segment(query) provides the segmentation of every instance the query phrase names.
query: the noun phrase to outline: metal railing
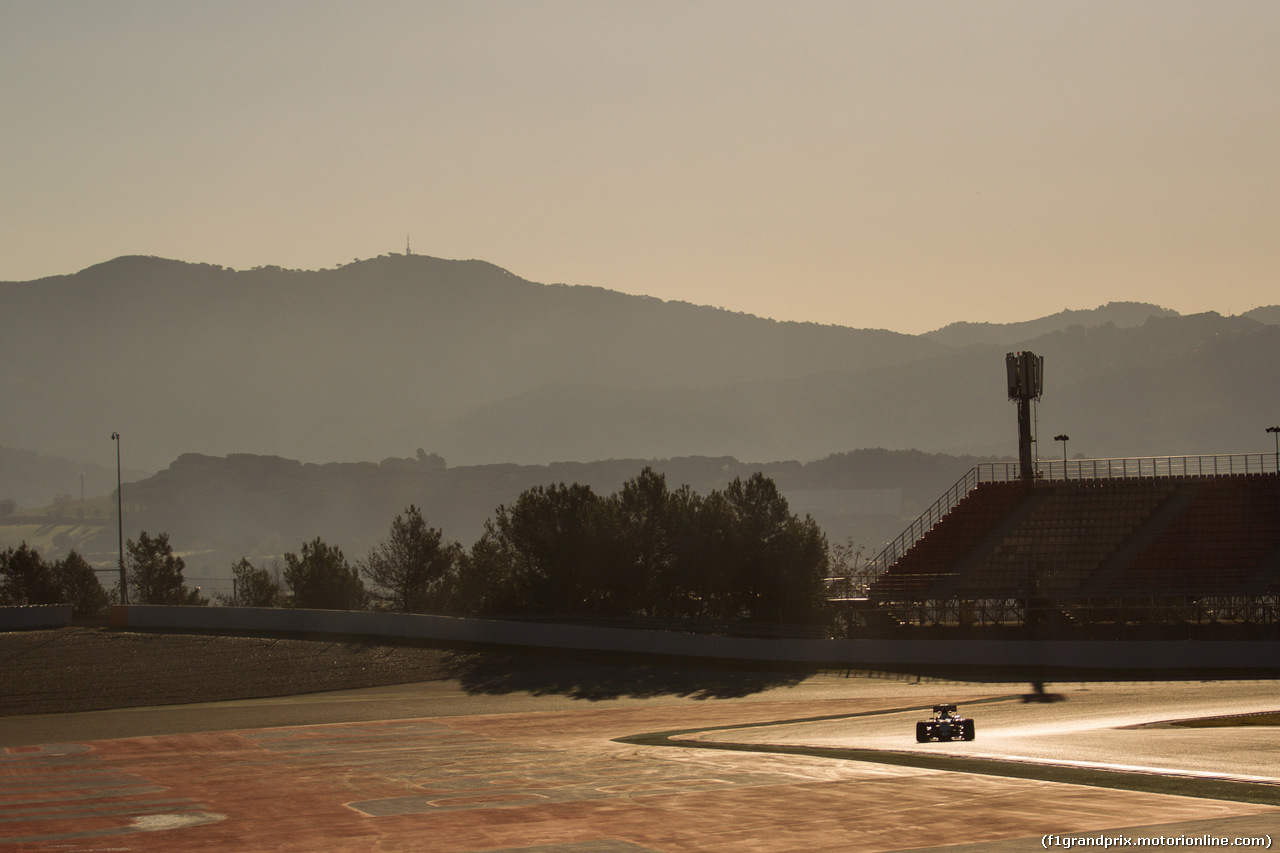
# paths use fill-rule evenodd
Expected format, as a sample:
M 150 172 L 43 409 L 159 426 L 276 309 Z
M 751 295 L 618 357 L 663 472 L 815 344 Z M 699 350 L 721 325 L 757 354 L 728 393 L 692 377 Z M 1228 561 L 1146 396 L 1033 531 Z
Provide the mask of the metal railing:
M 870 561 L 866 570 L 869 577 L 874 581 L 917 542 L 982 481 L 983 469 L 989 468 L 993 477 L 997 469 L 1006 463 L 992 463 L 972 468 Z M 1013 471 L 1013 479 L 1017 479 L 1019 464 L 1007 463 Z
M 1276 473 L 1279 457 L 1272 453 L 1252 454 L 1208 455 L 1066 460 L 1039 460 L 1037 467 L 1037 478 L 1049 480 L 1122 479 L 1171 477 L 1204 477 Z
M 1061 460 L 1039 460 L 1036 464 L 1036 482 L 1080 480 L 1109 480 L 1181 477 L 1209 477 L 1276 473 L 1280 468 L 1280 454 L 1260 453 L 1256 454 L 1240 454 Z M 871 580 L 876 579 L 913 546 L 966 496 L 982 482 L 1011 482 L 1021 479 L 1021 468 L 1018 462 L 984 463 L 970 470 L 870 561 L 866 571 Z

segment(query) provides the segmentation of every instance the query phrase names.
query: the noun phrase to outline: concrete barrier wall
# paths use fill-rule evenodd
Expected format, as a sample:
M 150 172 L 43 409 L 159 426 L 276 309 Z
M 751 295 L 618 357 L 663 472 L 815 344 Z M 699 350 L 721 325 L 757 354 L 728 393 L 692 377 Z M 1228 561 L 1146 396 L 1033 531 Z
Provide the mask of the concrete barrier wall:
M 70 625 L 72 619 L 73 607 L 69 603 L 59 605 L 41 605 L 0 607 L 0 631 L 58 628 Z
M 526 623 L 413 614 L 219 607 L 130 606 L 112 607 L 112 626 L 155 629 L 336 634 L 425 639 L 480 644 L 551 649 L 607 651 L 756 662 L 789 662 L 844 667 L 885 665 L 1018 666 L 1152 670 L 1189 668 L 1280 669 L 1280 641 L 1052 641 L 780 640 L 726 637 L 566 624 Z

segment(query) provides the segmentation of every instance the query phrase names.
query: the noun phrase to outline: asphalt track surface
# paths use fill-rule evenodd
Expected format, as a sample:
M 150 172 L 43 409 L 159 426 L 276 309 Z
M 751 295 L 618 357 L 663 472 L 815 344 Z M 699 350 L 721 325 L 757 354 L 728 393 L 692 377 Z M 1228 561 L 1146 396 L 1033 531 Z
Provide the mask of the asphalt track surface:
M 1113 683 L 1063 687 L 1052 702 L 1024 702 L 1022 697 L 961 708 L 965 715 L 975 718 L 979 737 L 971 742 L 914 744 L 914 722 L 925 717 L 914 711 L 695 735 L 686 740 L 895 751 L 922 755 L 1011 760 L 1032 763 L 1262 783 L 1280 786 L 1280 727 L 1247 725 L 1205 728 L 1178 726 L 1176 722 L 1199 718 L 1250 715 L 1280 710 L 1280 695 L 1273 681 Z
M 303 851 L 394 850 L 595 853 L 926 849 L 1010 851 L 1044 849 L 1045 836 L 1127 838 L 1280 838 L 1280 730 L 1269 727 L 1202 729 L 1142 725 L 1193 717 L 1280 711 L 1274 682 L 1099 682 L 1050 685 L 1063 701 L 1024 704 L 1025 685 L 818 673 L 793 678 L 777 674 L 566 662 L 528 670 L 510 669 L 417 683 L 271 698 L 0 718 L 0 849 L 76 851 L 239 850 Z M 922 707 L 951 700 L 979 722 L 975 742 L 917 745 L 913 729 Z M 1062 781 L 1063 773 L 1082 769 L 1136 782 L 1129 787 Z

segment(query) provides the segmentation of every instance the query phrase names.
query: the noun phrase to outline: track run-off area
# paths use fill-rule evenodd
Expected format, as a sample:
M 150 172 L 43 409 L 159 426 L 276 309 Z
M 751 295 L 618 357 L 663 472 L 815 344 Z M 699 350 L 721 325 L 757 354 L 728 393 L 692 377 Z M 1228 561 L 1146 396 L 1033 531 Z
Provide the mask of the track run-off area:
M 1113 848 L 1164 839 L 1251 840 L 1280 838 L 1280 728 L 1263 725 L 1188 727 L 1178 721 L 1280 711 L 1275 681 L 1086 681 L 1048 684 L 1047 701 L 1026 701 L 1027 683 L 962 681 L 867 673 L 758 671 L 543 658 L 530 667 L 510 659 L 427 681 L 287 696 L 0 717 L 0 849 L 58 851 L 261 850 L 625 853 L 694 851 L 1061 850 L 1064 839 L 1111 838 Z M 978 723 L 976 741 L 916 744 L 913 725 L 937 702 L 954 702 Z

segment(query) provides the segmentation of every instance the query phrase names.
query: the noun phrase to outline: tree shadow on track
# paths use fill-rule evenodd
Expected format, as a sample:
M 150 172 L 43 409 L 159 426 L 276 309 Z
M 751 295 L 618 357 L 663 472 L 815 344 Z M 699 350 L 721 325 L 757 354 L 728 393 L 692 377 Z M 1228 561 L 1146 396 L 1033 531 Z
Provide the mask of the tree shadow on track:
M 536 696 L 557 695 L 591 701 L 632 698 L 679 697 L 699 700 L 741 698 L 771 689 L 798 685 L 819 671 L 811 668 L 739 668 L 704 664 L 660 665 L 651 661 L 602 656 L 589 658 L 518 655 L 484 655 L 472 661 L 458 677 L 467 693 L 490 695 L 528 693 Z

